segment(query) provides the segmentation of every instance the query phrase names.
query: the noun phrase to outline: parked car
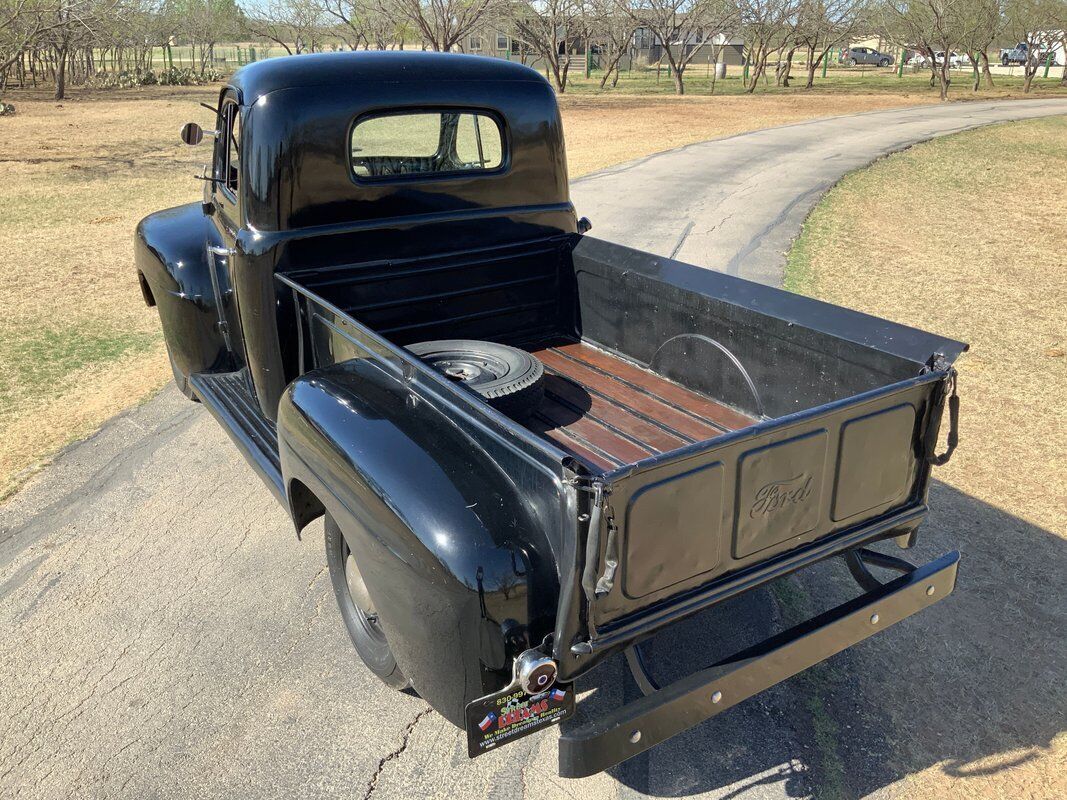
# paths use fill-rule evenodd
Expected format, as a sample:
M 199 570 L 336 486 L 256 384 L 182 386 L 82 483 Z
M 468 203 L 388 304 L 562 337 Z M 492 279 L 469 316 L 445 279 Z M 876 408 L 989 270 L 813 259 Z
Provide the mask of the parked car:
M 841 62 L 851 66 L 855 66 L 859 64 L 870 64 L 882 67 L 887 67 L 893 64 L 894 60 L 893 56 L 868 47 L 852 47 L 842 50 L 840 56 Z
M 953 69 L 971 65 L 969 56 L 951 52 L 947 55 L 949 67 Z M 935 63 L 940 64 L 944 63 L 946 56 L 945 51 L 937 51 L 935 54 Z
M 971 61 L 969 56 L 951 52 L 948 56 L 948 63 L 950 68 L 959 68 L 970 65 Z M 906 64 L 918 67 L 927 67 L 931 64 L 929 57 L 921 53 L 916 53 Z M 934 54 L 934 63 L 940 65 L 945 62 L 946 56 L 944 51 L 936 51 Z
M 1022 42 L 1009 49 L 1002 49 L 1000 52 L 1000 61 L 1003 66 L 1018 65 L 1023 65 L 1027 63 L 1031 56 L 1031 52 L 1028 43 Z M 1049 51 L 1043 51 L 1032 54 L 1034 59 L 1039 65 L 1049 59 Z M 1052 65 L 1056 66 L 1054 56 Z
M 645 696 L 568 727 L 560 739 L 560 773 L 574 778 L 604 770 L 943 599 L 954 589 L 959 553 L 953 552 L 920 566 L 870 547 L 879 541 L 912 548 L 927 514 L 932 467 L 946 462 L 958 440 L 955 362 L 965 343 L 595 238 L 571 205 L 560 114 L 552 87 L 536 71 L 506 60 L 404 51 L 317 54 L 261 61 L 237 71 L 220 93 L 202 201 L 151 214 L 136 227 L 136 268 L 145 303 L 158 308 L 176 384 L 213 414 L 301 532 L 324 517 L 325 558 L 344 624 L 360 658 L 388 687 L 413 690 L 466 733 L 471 758 L 577 714 L 573 681 L 623 650 Z M 843 559 L 863 594 L 737 655 L 708 654 L 715 667 L 661 687 L 640 654 L 641 640 L 703 609 L 835 556 Z M 951 420 L 946 452 L 935 454 L 944 406 Z M 199 144 L 205 131 L 189 122 L 182 141 Z M 871 567 L 899 575 L 886 582 Z

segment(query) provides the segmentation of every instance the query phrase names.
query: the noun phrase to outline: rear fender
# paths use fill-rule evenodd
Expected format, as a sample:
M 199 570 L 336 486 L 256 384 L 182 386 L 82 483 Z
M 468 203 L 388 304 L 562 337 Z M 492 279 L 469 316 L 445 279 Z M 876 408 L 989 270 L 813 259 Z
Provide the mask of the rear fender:
M 370 359 L 356 359 L 307 373 L 289 386 L 279 405 L 279 444 L 283 476 L 298 531 L 321 510 L 332 515 L 350 543 L 398 664 L 422 696 L 445 717 L 462 726 L 465 703 L 505 686 L 510 681 L 512 658 L 552 629 L 558 589 L 555 568 L 516 485 L 465 431 Z
M 137 227 L 135 237 L 135 262 L 142 291 L 146 301 L 157 306 L 163 331 L 177 370 L 186 376 L 196 372 L 215 371 L 228 368 L 229 356 L 224 338 L 216 326 L 219 318 L 207 254 L 207 245 L 222 245 L 217 230 L 198 202 L 161 211 L 144 218 Z

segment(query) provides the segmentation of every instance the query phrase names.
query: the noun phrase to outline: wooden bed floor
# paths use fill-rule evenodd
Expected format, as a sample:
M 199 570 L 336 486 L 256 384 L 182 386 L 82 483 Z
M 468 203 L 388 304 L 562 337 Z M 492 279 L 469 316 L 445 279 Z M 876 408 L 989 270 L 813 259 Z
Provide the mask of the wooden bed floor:
M 545 366 L 545 399 L 538 411 L 525 422 L 526 426 L 597 469 L 607 470 L 751 425 L 755 419 L 601 350 L 585 344 L 568 344 L 532 351 Z

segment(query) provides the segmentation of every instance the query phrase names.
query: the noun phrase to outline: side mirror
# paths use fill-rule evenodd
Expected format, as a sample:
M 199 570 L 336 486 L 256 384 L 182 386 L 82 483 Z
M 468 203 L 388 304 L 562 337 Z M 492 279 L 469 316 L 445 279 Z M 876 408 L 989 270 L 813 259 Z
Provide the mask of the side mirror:
M 205 135 L 213 137 L 218 136 L 218 131 L 204 131 L 198 123 L 189 122 L 182 126 L 180 133 L 181 141 L 185 144 L 191 146 L 201 144 Z
M 191 146 L 200 144 L 202 142 L 204 133 L 200 125 L 193 122 L 188 122 L 181 127 L 180 135 L 181 141 L 185 144 Z

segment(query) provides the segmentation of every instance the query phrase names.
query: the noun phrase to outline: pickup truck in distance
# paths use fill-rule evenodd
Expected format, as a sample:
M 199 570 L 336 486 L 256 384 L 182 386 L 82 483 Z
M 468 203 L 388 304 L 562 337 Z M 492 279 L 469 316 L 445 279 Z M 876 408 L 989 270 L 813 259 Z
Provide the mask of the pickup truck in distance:
M 1032 53 L 1027 42 L 1020 42 L 1015 47 L 1008 49 L 1002 49 L 1000 52 L 1000 59 L 1002 66 L 1019 65 L 1026 65 L 1030 60 L 1035 65 L 1043 63 L 1049 58 L 1049 52 L 1042 52 Z M 1053 66 L 1056 64 L 1049 64 Z
M 202 202 L 153 213 L 136 230 L 136 269 L 146 303 L 158 308 L 178 387 L 214 414 L 300 532 L 324 516 L 326 559 L 344 623 L 364 664 L 392 688 L 415 690 L 445 718 L 465 729 L 472 758 L 572 716 L 560 729 L 560 774 L 576 778 L 608 768 L 944 598 L 955 586 L 958 552 L 918 566 L 871 545 L 913 546 L 925 515 L 932 467 L 946 461 L 958 439 L 954 360 L 967 348 L 960 342 L 591 237 L 570 201 L 560 114 L 552 87 L 532 69 L 504 60 L 454 54 L 361 52 L 275 58 L 240 69 L 220 93 Z M 708 653 L 708 669 L 661 687 L 639 649 L 655 632 L 724 600 L 826 559 L 839 558 L 862 590 L 855 599 L 740 653 Z M 624 654 L 645 697 L 584 721 L 574 681 L 612 654 Z M 206 132 L 189 122 L 181 137 L 197 144 Z M 937 443 L 945 405 L 950 421 L 944 452 Z

